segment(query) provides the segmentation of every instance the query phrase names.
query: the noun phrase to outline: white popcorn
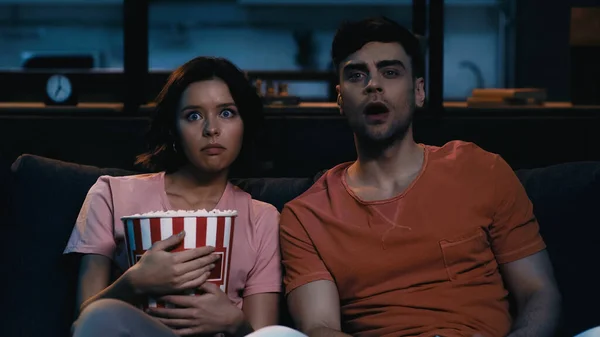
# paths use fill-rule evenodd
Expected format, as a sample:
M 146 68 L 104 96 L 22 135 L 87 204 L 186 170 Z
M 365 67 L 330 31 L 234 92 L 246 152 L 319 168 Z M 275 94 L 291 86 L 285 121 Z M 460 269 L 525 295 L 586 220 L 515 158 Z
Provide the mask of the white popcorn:
M 153 211 L 140 214 L 136 214 L 128 216 L 123 217 L 123 219 L 134 218 L 160 218 L 183 217 L 205 217 L 224 216 L 226 217 L 237 216 L 237 210 L 220 210 L 214 209 L 210 211 L 203 209 L 197 210 L 179 210 L 157 211 Z

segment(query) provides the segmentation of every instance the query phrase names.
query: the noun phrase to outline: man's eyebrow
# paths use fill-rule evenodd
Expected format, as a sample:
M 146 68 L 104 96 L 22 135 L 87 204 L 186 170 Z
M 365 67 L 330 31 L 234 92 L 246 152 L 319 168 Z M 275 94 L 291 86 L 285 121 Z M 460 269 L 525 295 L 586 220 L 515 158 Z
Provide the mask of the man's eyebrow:
M 391 59 L 387 60 L 382 60 L 377 62 L 376 65 L 378 69 L 391 66 L 399 66 L 403 68 L 403 69 L 407 69 L 406 68 L 405 64 L 401 61 L 397 59 Z M 367 72 L 368 70 L 366 63 L 362 62 L 357 62 L 355 63 L 349 63 L 343 67 L 343 71 L 358 70 Z
M 343 67 L 343 71 L 357 70 L 366 72 L 368 69 L 366 63 L 362 62 L 358 62 L 356 63 L 349 63 Z
M 403 62 L 399 60 L 395 59 L 390 59 L 392 60 L 383 60 L 376 63 L 378 69 L 390 66 L 399 66 L 403 68 L 403 69 L 407 69 L 406 68 Z

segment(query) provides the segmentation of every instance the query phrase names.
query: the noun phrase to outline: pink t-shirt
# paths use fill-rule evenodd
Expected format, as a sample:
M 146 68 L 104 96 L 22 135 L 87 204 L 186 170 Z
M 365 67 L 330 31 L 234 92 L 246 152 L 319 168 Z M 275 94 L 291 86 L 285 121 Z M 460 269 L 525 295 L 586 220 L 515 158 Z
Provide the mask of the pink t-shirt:
M 124 242 L 124 228 L 120 217 L 153 211 L 166 211 L 172 209 L 165 191 L 164 172 L 158 173 L 119 177 L 101 176 L 89 190 L 64 253 L 100 254 L 111 258 L 123 272 L 129 267 Z M 254 199 L 247 193 L 229 183 L 215 208 L 222 210 L 237 210 L 238 215 L 235 221 L 235 234 L 233 240 L 228 295 L 235 305 L 241 308 L 243 303 L 243 297 L 260 293 L 280 292 L 282 287 L 281 264 L 279 246 L 279 213 L 274 206 Z

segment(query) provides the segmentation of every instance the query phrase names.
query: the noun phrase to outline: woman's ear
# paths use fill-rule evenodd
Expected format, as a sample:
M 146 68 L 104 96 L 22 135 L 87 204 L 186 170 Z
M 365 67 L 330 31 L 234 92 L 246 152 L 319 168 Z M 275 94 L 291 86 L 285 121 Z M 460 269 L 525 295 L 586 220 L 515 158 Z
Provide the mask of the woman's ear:
M 178 140 L 177 131 L 178 130 L 174 129 L 178 127 L 175 124 L 173 127 L 169 127 L 167 131 L 168 133 L 168 135 L 172 141 L 176 141 Z

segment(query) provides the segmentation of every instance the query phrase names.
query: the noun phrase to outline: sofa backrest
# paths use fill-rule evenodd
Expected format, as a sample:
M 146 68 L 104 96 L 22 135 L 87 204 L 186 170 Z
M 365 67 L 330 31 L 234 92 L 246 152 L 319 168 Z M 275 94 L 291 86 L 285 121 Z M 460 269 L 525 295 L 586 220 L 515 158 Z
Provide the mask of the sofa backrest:
M 556 278 L 563 296 L 564 335 L 573 336 L 587 329 L 600 325 L 600 317 L 596 306 L 600 301 L 600 289 L 597 284 L 600 277 L 599 262 L 600 254 L 598 249 L 600 240 L 600 162 L 574 162 L 516 172 L 534 206 L 534 212 L 540 224 L 540 232 L 545 241 L 554 269 Z
M 9 186 L 10 182 L 10 165 L 5 159 L 0 156 L 0 219 L 7 219 L 6 218 L 6 213 L 8 209 L 8 203 L 9 197 L 7 191 L 11 190 Z M 4 222 L 0 220 L 0 228 Z

